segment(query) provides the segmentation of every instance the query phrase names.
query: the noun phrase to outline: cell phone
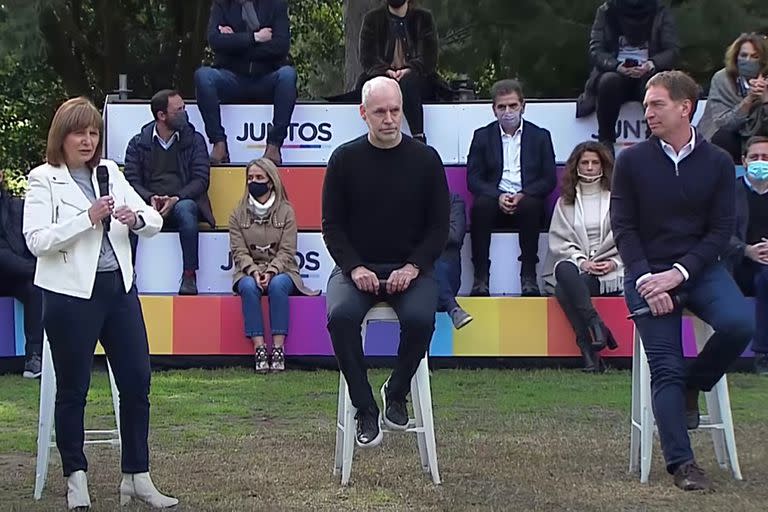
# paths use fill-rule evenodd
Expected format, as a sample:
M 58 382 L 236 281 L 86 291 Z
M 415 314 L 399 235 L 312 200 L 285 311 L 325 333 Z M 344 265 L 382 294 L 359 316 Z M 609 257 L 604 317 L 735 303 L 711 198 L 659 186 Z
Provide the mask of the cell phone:
M 639 65 L 639 61 L 635 59 L 629 58 L 624 60 L 623 66 L 627 68 L 638 67 Z

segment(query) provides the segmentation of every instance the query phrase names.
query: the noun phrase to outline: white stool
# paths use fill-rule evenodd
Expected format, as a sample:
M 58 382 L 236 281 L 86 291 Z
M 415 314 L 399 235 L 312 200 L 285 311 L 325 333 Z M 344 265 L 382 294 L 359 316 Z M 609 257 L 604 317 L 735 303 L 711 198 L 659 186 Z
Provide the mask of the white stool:
M 56 377 L 49 342 L 46 334 L 44 333 L 41 381 L 40 386 L 40 402 L 36 468 L 34 498 L 37 500 L 41 499 L 47 477 L 50 451 L 57 446 L 53 440 L 54 413 L 56 388 Z M 121 439 L 119 427 L 119 395 L 109 361 L 107 359 L 107 366 L 109 377 L 116 423 L 116 428 L 112 430 L 84 430 L 85 438 L 84 444 L 108 444 L 112 446 L 121 446 Z
M 422 470 L 430 476 L 435 485 L 441 483 L 438 469 L 430 384 L 427 353 L 425 353 L 411 382 L 411 395 L 415 418 L 411 418 L 405 431 L 416 434 Z M 356 429 L 355 415 L 357 410 L 351 403 L 346 380 L 340 371 L 338 401 L 334 475 L 341 474 L 341 484 L 346 486 L 350 478 L 355 443 Z M 362 342 L 364 347 L 368 322 L 398 322 L 398 318 L 394 311 L 385 303 L 379 303 L 368 312 L 362 323 Z M 382 431 L 389 432 L 381 424 Z
M 630 459 L 629 468 L 630 472 L 640 471 L 640 483 L 648 483 L 651 464 L 653 441 L 653 434 L 657 431 L 651 403 L 651 378 L 648 360 L 638 331 L 635 326 L 633 347 L 632 374 Z M 742 480 L 736 447 L 732 416 L 726 375 L 725 374 L 710 392 L 705 392 L 707 407 L 707 415 L 702 415 L 699 429 L 710 429 L 718 464 L 725 469 L 730 465 L 734 478 L 738 480 Z M 697 348 L 700 352 L 714 331 L 709 325 L 694 315 L 693 320 Z

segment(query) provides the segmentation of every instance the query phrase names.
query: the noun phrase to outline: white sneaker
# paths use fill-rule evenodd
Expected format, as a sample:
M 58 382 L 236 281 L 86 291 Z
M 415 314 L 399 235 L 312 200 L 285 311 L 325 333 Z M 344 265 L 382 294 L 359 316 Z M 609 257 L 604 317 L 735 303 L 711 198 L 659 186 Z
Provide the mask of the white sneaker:
M 67 504 L 69 510 L 77 510 L 82 511 L 90 509 L 91 503 L 88 491 L 86 472 L 82 470 L 78 470 L 69 475 L 67 479 Z
M 175 506 L 179 503 L 178 499 L 164 495 L 157 490 L 152 481 L 148 472 L 135 474 L 124 474 L 120 486 L 120 501 L 121 505 L 126 505 L 134 498 L 154 508 L 167 508 Z

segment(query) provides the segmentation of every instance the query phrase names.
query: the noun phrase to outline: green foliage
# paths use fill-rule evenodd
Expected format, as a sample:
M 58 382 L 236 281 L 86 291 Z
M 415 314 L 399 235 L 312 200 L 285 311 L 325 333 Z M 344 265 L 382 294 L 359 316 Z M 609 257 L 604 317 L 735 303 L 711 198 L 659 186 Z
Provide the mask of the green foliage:
M 343 84 L 344 71 L 343 67 L 344 51 L 344 31 L 342 11 L 342 2 L 338 0 L 302 0 L 290 2 L 292 29 L 292 58 L 299 77 L 299 96 L 305 98 L 318 98 L 341 92 L 339 84 Z
M 0 61 L 0 168 L 26 172 L 31 168 L 43 161 L 48 128 L 51 119 L 59 103 L 67 97 L 57 77 L 42 63 L 31 58 L 21 59 L 8 55 Z

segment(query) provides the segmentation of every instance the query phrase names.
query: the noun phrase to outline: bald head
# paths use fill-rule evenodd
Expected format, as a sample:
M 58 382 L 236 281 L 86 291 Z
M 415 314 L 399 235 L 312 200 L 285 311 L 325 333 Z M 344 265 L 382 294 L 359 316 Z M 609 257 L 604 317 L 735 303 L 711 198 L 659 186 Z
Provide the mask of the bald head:
M 368 108 L 372 102 L 379 101 L 391 102 L 396 101 L 402 104 L 402 96 L 400 87 L 397 81 L 388 77 L 380 76 L 371 79 L 363 84 L 362 95 L 362 103 L 363 107 Z

